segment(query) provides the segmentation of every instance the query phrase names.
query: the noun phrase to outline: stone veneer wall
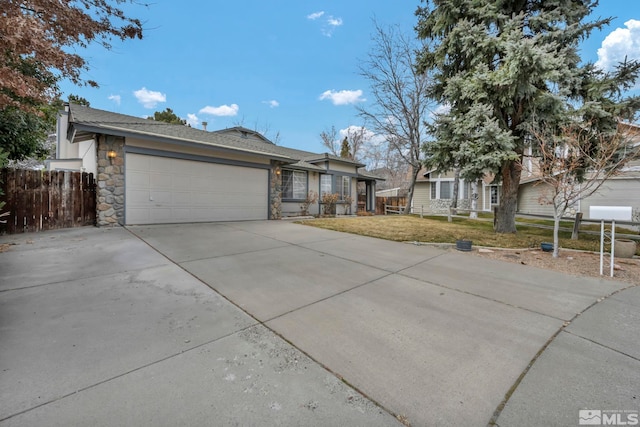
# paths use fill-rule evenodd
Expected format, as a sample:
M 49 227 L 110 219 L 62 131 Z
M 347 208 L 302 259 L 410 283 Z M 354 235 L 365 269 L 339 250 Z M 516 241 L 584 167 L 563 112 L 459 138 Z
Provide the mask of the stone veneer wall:
M 282 219 L 282 186 L 281 165 L 277 162 L 272 162 L 272 166 L 270 172 L 270 219 Z
M 97 189 L 97 226 L 107 226 L 124 225 L 124 138 L 102 135 L 98 137 L 97 150 L 98 166 Z M 116 153 L 116 157 L 112 159 L 108 159 L 107 152 L 113 149 Z
M 430 206 L 431 212 L 436 213 L 449 213 L 449 209 L 451 205 L 452 199 L 431 199 L 430 202 Z M 468 199 L 462 199 L 458 201 L 458 209 L 470 209 L 471 201 Z

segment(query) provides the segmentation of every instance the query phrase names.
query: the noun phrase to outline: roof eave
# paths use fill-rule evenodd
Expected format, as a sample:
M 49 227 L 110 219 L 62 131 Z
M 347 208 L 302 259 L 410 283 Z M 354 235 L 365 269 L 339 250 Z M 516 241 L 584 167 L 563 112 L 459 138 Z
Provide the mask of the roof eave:
M 70 123 L 69 128 L 70 142 L 78 142 L 87 140 L 89 136 L 97 134 L 105 134 L 122 137 L 134 137 L 147 140 L 157 141 L 170 144 L 195 147 L 204 147 L 216 149 L 222 151 L 249 154 L 289 163 L 294 163 L 298 160 L 286 156 L 254 150 L 225 146 L 225 145 L 182 138 L 174 138 L 146 132 L 129 130 L 116 127 L 100 125 L 94 125 L 79 123 Z

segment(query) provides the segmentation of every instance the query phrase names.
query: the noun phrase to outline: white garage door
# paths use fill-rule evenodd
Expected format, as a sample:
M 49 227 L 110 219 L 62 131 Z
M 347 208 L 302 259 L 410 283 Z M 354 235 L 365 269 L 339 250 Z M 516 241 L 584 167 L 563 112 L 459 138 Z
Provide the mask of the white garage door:
M 145 224 L 268 219 L 268 170 L 145 155 L 126 153 L 125 212 L 127 224 Z

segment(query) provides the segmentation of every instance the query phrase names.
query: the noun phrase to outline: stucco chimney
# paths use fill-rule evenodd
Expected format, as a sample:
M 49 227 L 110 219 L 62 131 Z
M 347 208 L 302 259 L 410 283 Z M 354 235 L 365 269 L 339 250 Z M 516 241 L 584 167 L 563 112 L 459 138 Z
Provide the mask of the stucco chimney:
M 205 132 L 207 129 L 208 122 L 204 121 L 202 123 L 202 127 Z

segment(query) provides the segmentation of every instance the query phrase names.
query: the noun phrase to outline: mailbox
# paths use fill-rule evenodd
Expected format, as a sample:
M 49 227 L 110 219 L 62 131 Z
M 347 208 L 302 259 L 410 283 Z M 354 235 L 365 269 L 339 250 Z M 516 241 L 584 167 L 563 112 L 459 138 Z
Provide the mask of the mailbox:
M 609 221 L 632 221 L 632 206 L 590 206 L 589 211 L 589 218 L 591 219 Z

